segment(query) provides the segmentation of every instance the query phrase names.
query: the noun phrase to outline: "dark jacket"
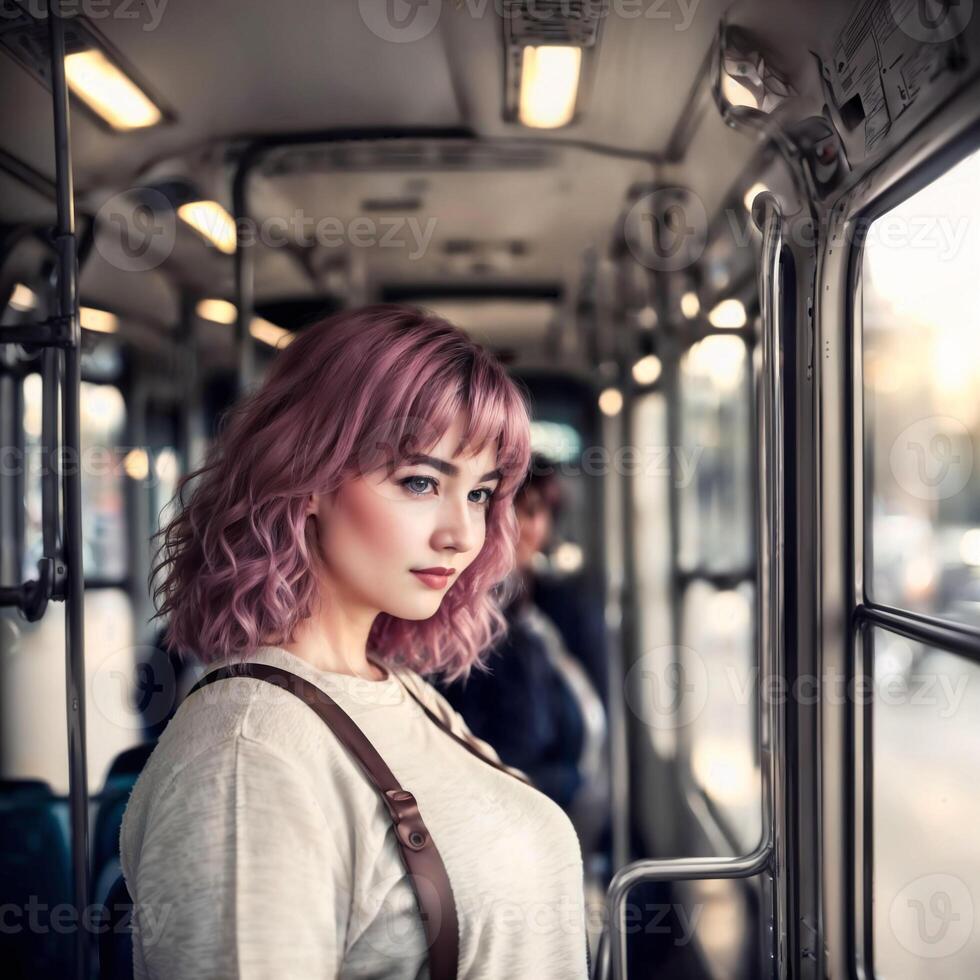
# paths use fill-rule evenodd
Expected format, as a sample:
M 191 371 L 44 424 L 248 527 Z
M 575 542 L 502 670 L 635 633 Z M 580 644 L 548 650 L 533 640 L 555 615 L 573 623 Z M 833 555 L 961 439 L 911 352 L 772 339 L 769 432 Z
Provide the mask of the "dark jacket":
M 487 655 L 486 663 L 492 671 L 490 675 L 474 669 L 466 680 L 439 687 L 450 703 L 462 716 L 474 734 L 490 743 L 505 763 L 524 770 L 539 789 L 565 809 L 569 806 L 581 782 L 578 763 L 583 748 L 584 728 L 578 704 L 563 678 L 552 665 L 542 641 L 520 623 L 518 600 L 505 611 L 510 627 L 506 636 Z

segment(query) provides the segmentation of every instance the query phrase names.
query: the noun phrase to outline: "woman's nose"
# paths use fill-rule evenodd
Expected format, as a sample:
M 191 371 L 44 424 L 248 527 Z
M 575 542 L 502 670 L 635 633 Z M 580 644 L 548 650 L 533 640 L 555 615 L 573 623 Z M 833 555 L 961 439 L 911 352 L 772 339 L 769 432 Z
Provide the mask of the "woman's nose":
M 466 552 L 475 547 L 478 533 L 477 521 L 484 521 L 483 513 L 469 501 L 447 500 L 440 509 L 438 525 L 435 534 L 437 549 L 452 548 L 458 552 Z

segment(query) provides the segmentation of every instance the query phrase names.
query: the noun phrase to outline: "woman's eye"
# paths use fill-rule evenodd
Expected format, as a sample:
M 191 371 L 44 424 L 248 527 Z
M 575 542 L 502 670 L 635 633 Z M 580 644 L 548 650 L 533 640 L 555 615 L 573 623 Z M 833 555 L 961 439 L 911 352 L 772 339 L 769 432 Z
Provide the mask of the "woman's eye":
M 430 495 L 424 491 L 427 486 L 437 486 L 437 481 L 429 476 L 412 475 L 397 482 L 403 486 L 413 495 L 420 497 Z M 479 488 L 472 493 L 486 495 L 481 499 L 473 502 L 484 506 L 488 506 L 494 492 L 488 488 Z
M 406 487 L 411 493 L 417 496 L 425 496 L 424 487 L 430 485 L 435 485 L 435 480 L 429 477 L 421 476 L 411 476 L 399 481 L 401 485 Z M 421 482 L 423 490 L 415 489 Z

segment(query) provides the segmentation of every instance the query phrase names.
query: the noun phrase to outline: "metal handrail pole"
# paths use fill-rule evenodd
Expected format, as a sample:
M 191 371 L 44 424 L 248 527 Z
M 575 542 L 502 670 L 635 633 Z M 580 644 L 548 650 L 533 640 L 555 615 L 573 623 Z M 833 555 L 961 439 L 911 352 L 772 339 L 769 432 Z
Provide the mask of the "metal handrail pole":
M 235 337 L 238 359 L 238 393 L 243 396 L 250 390 L 255 379 L 255 352 L 251 329 L 254 307 L 256 244 L 255 236 L 247 234 L 250 217 L 249 210 L 248 187 L 253 156 L 247 149 L 237 165 L 232 184 L 233 213 L 236 229 L 236 246 L 234 257 L 235 300 L 237 311 Z
M 80 333 L 77 285 L 78 276 L 68 94 L 65 72 L 65 39 L 60 0 L 49 0 L 48 29 L 50 42 L 57 204 L 56 248 L 58 256 L 57 315 L 68 318 L 70 342 L 64 349 L 64 371 L 62 381 L 62 438 L 66 459 L 62 461 L 62 485 L 64 518 L 65 596 L 65 671 L 74 904 L 78 918 L 75 934 L 75 980 L 85 980 L 88 973 L 90 944 L 85 911 L 89 894 L 88 798 L 85 714 L 84 596 L 81 496 L 80 446 Z
M 759 632 L 760 694 L 758 704 L 761 720 L 762 837 L 758 846 L 748 854 L 735 857 L 702 857 L 636 861 L 619 870 L 610 881 L 606 901 L 609 956 L 597 964 L 597 976 L 604 978 L 609 967 L 615 980 L 625 980 L 627 952 L 623 915 L 629 890 L 644 882 L 754 877 L 767 869 L 775 873 L 780 857 L 782 844 L 777 816 L 777 792 L 780 812 L 783 757 L 782 719 L 774 698 L 761 696 L 768 678 L 776 676 L 782 665 L 782 572 L 780 563 L 783 531 L 782 502 L 782 439 L 781 416 L 782 392 L 779 359 L 778 313 L 779 257 L 782 246 L 782 216 L 774 195 L 758 195 L 753 205 L 753 217 L 764 233 L 760 264 L 760 290 L 763 325 L 763 369 L 760 381 L 761 436 L 760 469 L 760 507 L 769 520 L 761 522 L 759 577 Z

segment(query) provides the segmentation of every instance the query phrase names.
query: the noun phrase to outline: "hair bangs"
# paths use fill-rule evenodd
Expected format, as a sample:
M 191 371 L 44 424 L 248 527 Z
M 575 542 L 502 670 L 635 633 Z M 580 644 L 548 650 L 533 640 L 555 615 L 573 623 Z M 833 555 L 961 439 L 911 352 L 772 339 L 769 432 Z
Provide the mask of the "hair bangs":
M 450 365 L 450 370 L 417 391 L 408 409 L 408 418 L 415 426 L 404 426 L 398 434 L 399 461 L 414 453 L 430 451 L 458 419 L 463 419 L 463 432 L 459 446 L 453 447 L 453 454 L 478 455 L 491 445 L 497 453 L 495 465 L 503 473 L 496 497 L 511 497 L 527 474 L 531 452 L 526 407 L 516 394 L 513 382 L 496 367 L 474 357 L 464 370 L 457 364 Z

